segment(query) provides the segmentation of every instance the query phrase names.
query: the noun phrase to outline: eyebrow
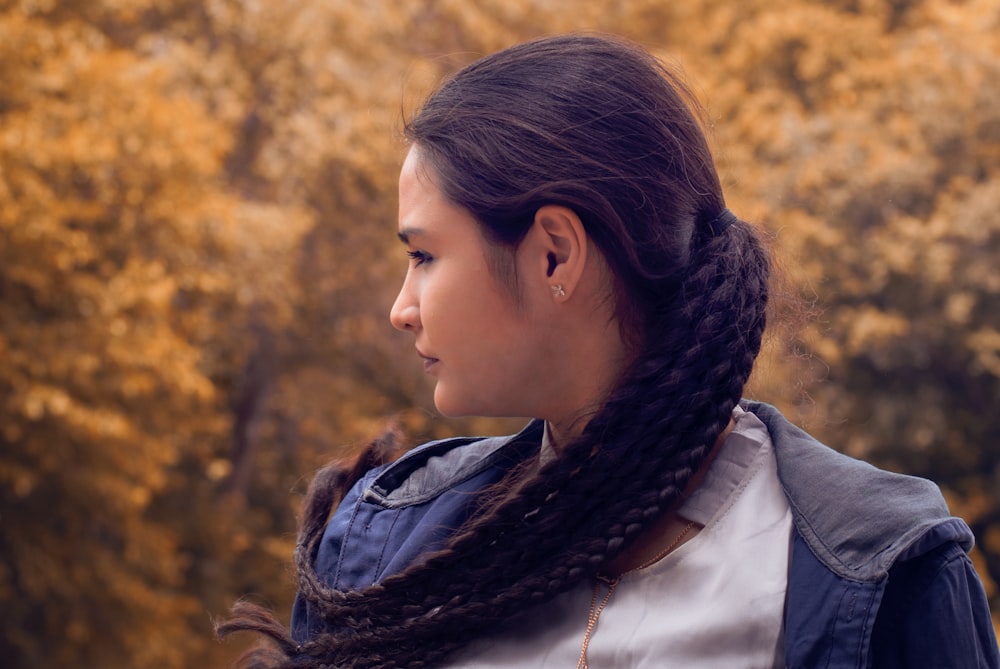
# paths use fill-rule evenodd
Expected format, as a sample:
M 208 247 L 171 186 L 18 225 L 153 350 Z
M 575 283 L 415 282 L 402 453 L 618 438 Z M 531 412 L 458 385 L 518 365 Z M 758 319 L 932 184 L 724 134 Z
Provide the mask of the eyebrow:
M 397 235 L 401 242 L 405 244 L 409 244 L 412 237 L 417 237 L 425 234 L 425 229 L 409 227 L 399 231 Z

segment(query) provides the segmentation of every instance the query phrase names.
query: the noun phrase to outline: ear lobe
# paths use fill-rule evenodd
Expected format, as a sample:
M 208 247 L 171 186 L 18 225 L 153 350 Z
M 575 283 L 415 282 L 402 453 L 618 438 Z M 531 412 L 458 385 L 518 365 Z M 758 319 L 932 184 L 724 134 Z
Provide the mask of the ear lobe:
M 580 218 L 572 209 L 559 205 L 545 205 L 537 210 L 535 217 L 535 226 L 545 250 L 545 279 L 550 289 L 557 285 L 562 288 L 551 292 L 559 302 L 569 298 L 578 285 L 587 261 L 588 245 L 588 236 Z

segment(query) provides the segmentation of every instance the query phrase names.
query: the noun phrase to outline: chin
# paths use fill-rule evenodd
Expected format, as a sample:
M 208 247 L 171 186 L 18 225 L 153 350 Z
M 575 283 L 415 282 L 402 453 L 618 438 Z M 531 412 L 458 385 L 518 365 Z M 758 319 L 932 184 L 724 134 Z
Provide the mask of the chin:
M 457 418 L 475 416 L 481 416 L 486 415 L 465 403 L 458 403 L 445 400 L 439 400 L 435 398 L 435 406 L 438 412 L 443 416 L 449 418 Z
M 467 402 L 455 401 L 459 398 L 454 397 L 451 393 L 443 391 L 439 382 L 435 389 L 434 396 L 434 403 L 437 410 L 442 416 L 453 418 L 462 417 L 472 415 L 468 409 Z

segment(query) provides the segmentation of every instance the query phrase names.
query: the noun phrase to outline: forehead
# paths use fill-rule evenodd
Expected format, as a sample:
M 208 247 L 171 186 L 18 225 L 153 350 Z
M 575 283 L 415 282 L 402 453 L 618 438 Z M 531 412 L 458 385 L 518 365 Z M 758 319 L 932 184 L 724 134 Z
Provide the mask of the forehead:
M 400 206 L 417 204 L 429 201 L 445 200 L 438 185 L 438 181 L 430 162 L 423 159 L 418 147 L 414 145 L 408 152 L 400 170 L 398 183 Z
M 399 177 L 399 233 L 404 239 L 426 234 L 448 232 L 448 234 L 478 234 L 478 225 L 470 213 L 463 208 L 451 203 L 444 195 L 438 185 L 435 173 L 430 163 L 421 158 L 421 154 L 417 146 L 413 146 L 408 153 L 401 169 Z
M 406 155 L 399 176 L 399 187 L 401 198 L 404 194 L 412 195 L 414 190 L 418 190 L 430 188 L 437 189 L 432 172 L 425 166 L 425 162 L 422 158 L 418 146 L 412 145 Z

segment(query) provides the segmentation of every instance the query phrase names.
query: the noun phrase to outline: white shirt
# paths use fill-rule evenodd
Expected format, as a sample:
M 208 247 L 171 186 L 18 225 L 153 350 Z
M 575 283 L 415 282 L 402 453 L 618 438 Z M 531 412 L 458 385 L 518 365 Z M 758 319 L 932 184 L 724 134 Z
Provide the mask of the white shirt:
M 702 484 L 680 509 L 678 514 L 705 526 L 696 536 L 648 568 L 623 575 L 592 633 L 587 655 L 589 669 L 682 667 L 686 669 L 771 669 L 784 666 L 782 654 L 782 626 L 792 523 L 789 507 L 778 480 L 772 444 L 765 426 L 754 415 L 735 409 L 735 426 L 709 469 Z M 520 616 L 498 635 L 475 643 L 450 666 L 463 669 L 491 669 L 517 667 L 568 669 L 576 667 L 584 638 L 595 585 L 589 581 Z M 598 591 L 598 601 L 607 592 L 603 584 Z

